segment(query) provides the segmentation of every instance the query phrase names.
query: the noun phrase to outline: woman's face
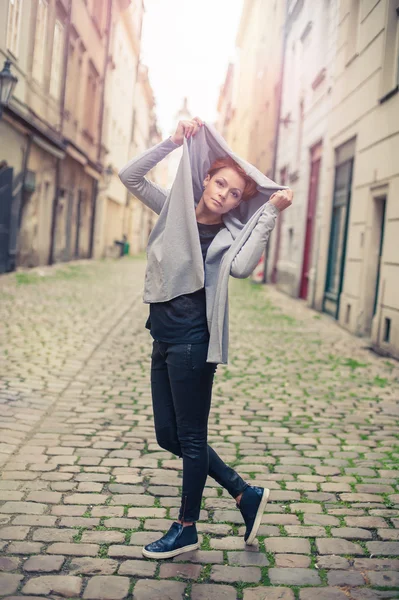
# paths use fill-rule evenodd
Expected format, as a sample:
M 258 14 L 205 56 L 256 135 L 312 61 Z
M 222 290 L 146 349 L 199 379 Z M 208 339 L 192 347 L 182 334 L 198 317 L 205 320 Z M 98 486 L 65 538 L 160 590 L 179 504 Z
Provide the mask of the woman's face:
M 211 178 L 208 174 L 204 181 L 204 190 L 202 198 L 207 208 L 212 212 L 220 215 L 225 214 L 236 207 L 241 203 L 243 194 L 245 187 L 245 181 L 233 168 L 225 167 L 217 171 Z

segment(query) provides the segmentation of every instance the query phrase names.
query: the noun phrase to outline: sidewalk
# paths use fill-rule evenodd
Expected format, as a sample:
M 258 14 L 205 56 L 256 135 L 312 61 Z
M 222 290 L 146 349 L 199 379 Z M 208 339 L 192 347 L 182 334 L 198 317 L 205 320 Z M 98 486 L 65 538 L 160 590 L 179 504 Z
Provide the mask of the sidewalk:
M 141 546 L 160 537 L 178 513 L 182 461 L 157 447 L 153 429 L 149 376 L 150 337 L 144 325 L 148 309 L 141 301 L 145 262 L 128 258 L 123 260 L 76 263 L 0 277 L 0 316 L 6 336 L 2 335 L 0 411 L 0 598 L 42 600 L 60 598 L 96 600 L 373 600 L 399 597 L 399 492 L 397 486 L 399 455 L 399 363 L 364 350 L 365 341 L 351 336 L 327 317 L 272 289 L 253 285 L 248 281 L 231 280 L 230 299 L 231 336 L 229 366 L 218 368 L 209 428 L 209 443 L 248 480 L 272 489 L 255 548 L 244 547 L 242 520 L 233 500 L 209 478 L 205 490 L 200 522 L 201 550 L 169 561 L 149 561 L 142 558 Z

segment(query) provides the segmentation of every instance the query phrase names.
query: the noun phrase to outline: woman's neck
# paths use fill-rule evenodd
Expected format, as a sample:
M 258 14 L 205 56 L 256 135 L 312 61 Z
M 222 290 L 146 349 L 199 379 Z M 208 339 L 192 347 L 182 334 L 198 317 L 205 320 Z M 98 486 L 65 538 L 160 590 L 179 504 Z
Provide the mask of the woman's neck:
M 220 215 L 214 213 L 207 208 L 204 202 L 202 196 L 196 208 L 196 221 L 202 224 L 212 225 L 221 224 L 223 223 L 222 219 Z

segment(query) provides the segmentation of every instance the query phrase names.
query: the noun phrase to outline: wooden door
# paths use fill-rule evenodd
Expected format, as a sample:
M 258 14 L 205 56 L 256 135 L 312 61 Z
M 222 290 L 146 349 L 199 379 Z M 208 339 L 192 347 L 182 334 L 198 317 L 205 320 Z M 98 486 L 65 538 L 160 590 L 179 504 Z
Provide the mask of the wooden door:
M 314 224 L 316 216 L 316 212 L 320 170 L 322 150 L 322 144 L 320 143 L 311 149 L 311 162 L 309 186 L 308 197 L 306 225 L 305 239 L 301 280 L 299 297 L 307 300 L 309 283 L 309 271 L 311 267 L 312 247 L 314 228 Z

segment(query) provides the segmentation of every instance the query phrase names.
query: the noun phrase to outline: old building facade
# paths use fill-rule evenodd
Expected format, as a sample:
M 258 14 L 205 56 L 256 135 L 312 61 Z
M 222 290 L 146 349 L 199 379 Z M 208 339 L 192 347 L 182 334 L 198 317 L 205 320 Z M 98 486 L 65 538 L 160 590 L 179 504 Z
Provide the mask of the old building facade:
M 63 61 L 66 27 L 68 18 L 69 0 L 60 2 L 40 0 L 25 2 L 21 0 L 8 0 L 0 4 L 0 55 L 1 65 L 5 59 L 11 60 L 13 73 L 19 78 L 10 105 L 4 109 L 0 125 L 1 152 L 0 160 L 4 161 L 1 174 L 2 184 L 7 176 L 12 183 L 7 192 L 2 194 L 1 203 L 10 209 L 2 214 L 6 220 L 0 225 L 6 233 L 2 240 L 0 272 L 14 269 L 16 265 L 33 266 L 47 263 L 51 253 L 52 209 L 57 187 L 57 164 L 66 157 L 61 132 Z
M 319 224 L 327 191 L 325 187 L 327 180 L 325 176 L 327 164 L 323 158 L 326 142 L 328 119 L 331 109 L 336 47 L 338 8 L 338 0 L 323 0 L 315 4 L 307 0 L 288 3 L 285 32 L 284 70 L 276 161 L 276 180 L 291 187 L 295 194 L 295 201 L 290 210 L 281 214 L 269 246 L 268 279 L 289 295 L 306 299 L 314 297 L 315 263 L 319 241 Z
M 285 10 L 285 1 L 244 0 L 241 19 L 236 42 L 236 62 L 229 66 L 219 99 L 219 129 L 225 136 L 228 143 L 235 152 L 253 162 L 265 174 L 270 175 L 273 167 L 273 153 L 279 98 L 283 44 L 282 45 Z
M 368 337 L 376 350 L 399 356 L 399 255 L 394 237 L 399 234 L 398 172 L 399 114 L 398 96 L 399 8 L 397 0 L 322 0 L 316 3 L 306 0 L 288 0 L 285 4 L 282 92 L 276 119 L 277 127 L 274 137 L 270 131 L 258 136 L 260 107 L 251 115 L 249 101 L 235 99 L 219 101 L 225 136 L 234 149 L 259 166 L 257 145 L 263 146 L 265 154 L 273 147 L 275 167 L 270 173 L 276 180 L 291 187 L 296 192 L 293 207 L 280 215 L 268 247 L 266 278 L 288 294 L 303 299 L 311 306 L 330 315 L 354 334 Z M 245 87 L 260 103 L 269 101 L 270 91 L 255 90 L 254 68 L 257 45 L 253 44 L 252 55 L 244 60 L 249 66 Z M 238 41 L 241 45 L 245 30 L 254 37 L 259 18 L 254 1 L 243 6 L 253 8 L 252 13 L 244 10 Z M 241 142 L 235 147 L 239 122 L 246 123 Z M 271 11 L 274 4 L 271 0 L 266 3 Z M 243 89 L 243 81 L 232 88 Z M 244 55 L 240 52 L 239 69 Z M 231 84 L 223 86 L 229 92 Z
M 155 115 L 154 100 L 146 68 L 140 64 L 141 29 L 144 13 L 144 0 L 6 0 L 0 4 L 0 58 L 10 60 L 12 72 L 19 78 L 14 94 L 0 121 L 1 162 L 2 202 L 8 207 L 2 214 L 0 249 L 0 273 L 20 266 L 27 267 L 74 259 L 116 255 L 120 248 L 114 243 L 126 237 L 134 253 L 141 250 L 155 221 L 146 209 L 142 215 L 117 176 L 118 169 L 133 155 L 144 150 L 159 139 Z
M 326 184 L 328 192 L 320 226 L 321 241 L 317 258 L 317 271 L 315 307 L 329 314 L 352 333 L 370 337 L 374 348 L 399 356 L 399 256 L 397 239 L 399 235 L 399 120 L 397 116 L 399 112 L 399 4 L 397 0 L 352 0 L 339 5 L 336 63 L 331 113 L 328 122 L 328 142 Z
M 101 145 L 103 115 L 104 81 L 106 70 L 112 0 L 97 2 L 93 0 L 35 0 L 31 2 L 20 0 L 9 0 L 1 4 L 3 14 L 0 41 L 2 55 L 10 60 L 19 80 L 14 94 L 1 122 L 2 158 L 13 167 L 12 218 L 6 270 L 21 266 L 28 267 L 92 255 L 97 188 L 101 175 L 104 149 Z
M 286 10 L 286 0 L 244 0 L 240 23 L 236 41 L 236 54 L 234 63 L 229 64 L 219 97 L 217 127 L 229 145 L 235 152 L 249 161 L 270 178 L 276 178 L 276 151 L 277 129 L 280 113 L 284 59 L 284 34 Z M 254 279 L 259 282 L 264 280 L 268 254 L 264 253 L 253 275 Z M 281 225 L 280 216 L 277 225 L 277 231 Z
M 114 242 L 122 240 L 127 233 L 126 229 L 128 221 L 128 194 L 117 174 L 121 166 L 127 162 L 131 155 L 131 148 L 133 136 L 133 123 L 135 111 L 135 98 L 139 67 L 142 23 L 144 12 L 143 0 L 140 0 L 126 7 L 126 2 L 113 2 L 111 37 L 106 83 L 103 138 L 103 144 L 108 150 L 104 161 L 109 172 L 105 181 L 100 184 L 99 188 L 94 257 L 116 256 L 120 249 Z
M 65 89 L 62 133 L 65 146 L 66 156 L 59 166 L 59 192 L 56 198 L 53 218 L 54 228 L 53 261 L 76 259 L 92 257 L 98 186 L 102 173 L 105 150 L 102 141 L 104 113 L 105 78 L 107 73 L 112 1 L 108 0 L 104 2 L 73 0 L 70 5 L 70 16 L 67 33 L 67 47 L 65 62 Z
M 135 96 L 135 107 L 133 123 L 133 131 L 131 147 L 131 157 L 140 154 L 153 145 L 161 141 L 161 135 L 156 125 L 155 104 L 153 93 L 148 77 L 148 69 L 143 65 L 139 65 L 138 77 Z M 155 222 L 157 215 L 134 196 L 128 193 L 128 220 L 126 232 L 127 237 L 130 242 L 132 254 L 136 254 L 144 251 L 150 234 Z M 164 181 L 164 173 L 160 165 L 150 172 L 147 177 L 163 185 Z
M 217 109 L 217 119 L 216 126 L 218 130 L 225 139 L 228 137 L 230 128 L 230 123 L 233 116 L 233 97 L 234 75 L 234 64 L 230 63 L 227 70 L 225 79 L 220 90 Z

